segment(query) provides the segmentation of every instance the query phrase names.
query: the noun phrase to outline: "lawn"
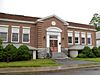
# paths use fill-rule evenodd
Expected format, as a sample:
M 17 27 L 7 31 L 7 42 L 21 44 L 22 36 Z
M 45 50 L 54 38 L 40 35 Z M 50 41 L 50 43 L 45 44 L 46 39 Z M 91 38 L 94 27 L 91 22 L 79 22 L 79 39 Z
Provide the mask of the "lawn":
M 73 60 L 82 60 L 89 61 L 100 62 L 100 58 L 73 58 Z
M 56 63 L 51 59 L 39 59 L 35 60 L 23 61 L 9 62 L 10 63 L 4 62 L 0 62 L 0 68 L 14 67 L 39 67 L 52 66 L 56 66 L 60 65 Z

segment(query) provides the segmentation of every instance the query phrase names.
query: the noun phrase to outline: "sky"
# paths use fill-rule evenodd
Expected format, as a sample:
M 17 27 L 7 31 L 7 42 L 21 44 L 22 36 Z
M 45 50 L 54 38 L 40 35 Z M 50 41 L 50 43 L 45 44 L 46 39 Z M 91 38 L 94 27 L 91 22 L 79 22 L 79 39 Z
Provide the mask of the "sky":
M 66 21 L 74 22 L 78 23 L 89 24 L 89 23 L 93 16 L 93 14 L 98 13 L 99 15 L 100 11 L 100 0 L 0 0 L 0 12 L 12 14 L 23 15 L 27 16 L 40 17 L 42 18 L 45 17 L 55 14 L 56 15 L 62 19 Z

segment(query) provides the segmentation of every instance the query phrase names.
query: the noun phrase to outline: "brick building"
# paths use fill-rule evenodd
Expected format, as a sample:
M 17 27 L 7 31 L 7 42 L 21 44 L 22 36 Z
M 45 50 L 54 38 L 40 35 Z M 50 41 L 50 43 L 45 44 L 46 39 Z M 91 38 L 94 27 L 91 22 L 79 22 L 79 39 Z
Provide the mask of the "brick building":
M 17 15 L 10 14 L 0 13 L 0 35 L 3 39 L 4 45 L 9 44 L 7 43 L 12 43 L 18 46 L 21 44 L 25 44 L 30 47 L 31 50 L 37 49 L 38 53 L 38 57 L 43 57 L 47 53 L 49 49 L 53 52 L 60 53 L 64 52 L 62 53 L 68 54 L 66 53 L 70 50 L 76 50 L 81 49 L 85 46 L 87 45 L 91 47 L 96 45 L 96 38 L 95 31 L 96 31 L 94 26 L 84 24 L 69 22 L 65 21 L 57 16 L 56 15 L 52 15 L 44 18 L 32 17 L 27 16 Z

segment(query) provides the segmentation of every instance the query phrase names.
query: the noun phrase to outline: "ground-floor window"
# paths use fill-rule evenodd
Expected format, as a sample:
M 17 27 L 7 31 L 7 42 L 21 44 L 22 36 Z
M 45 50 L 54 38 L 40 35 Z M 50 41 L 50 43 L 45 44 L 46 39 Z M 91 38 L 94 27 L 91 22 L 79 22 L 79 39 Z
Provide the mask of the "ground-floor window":
M 7 41 L 7 32 L 0 32 L 0 37 L 3 41 Z

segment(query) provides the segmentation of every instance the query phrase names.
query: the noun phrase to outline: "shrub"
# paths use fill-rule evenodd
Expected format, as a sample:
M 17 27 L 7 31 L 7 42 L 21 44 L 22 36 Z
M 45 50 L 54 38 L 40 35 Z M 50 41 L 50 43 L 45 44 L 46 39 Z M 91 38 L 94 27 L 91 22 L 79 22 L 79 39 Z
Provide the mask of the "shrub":
M 84 46 L 84 48 L 81 53 L 80 53 L 78 57 L 82 58 L 81 57 L 87 58 L 85 57 L 89 58 L 87 57 L 91 58 L 96 57 L 92 51 L 87 45 L 85 48 Z
M 100 57 L 100 47 L 96 48 L 98 47 L 93 47 L 93 49 L 92 50 L 96 57 Z
M 3 57 L 3 50 L 2 39 L 0 39 L 0 61 L 2 61 Z
M 32 57 L 31 56 L 29 52 L 29 48 L 25 45 L 21 45 L 18 49 L 17 56 L 18 54 L 17 59 L 18 60 L 28 60 Z
M 14 61 L 16 59 L 17 55 L 17 48 L 12 44 L 8 44 L 3 51 L 3 57 L 4 61 L 9 62 L 10 61 Z

